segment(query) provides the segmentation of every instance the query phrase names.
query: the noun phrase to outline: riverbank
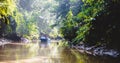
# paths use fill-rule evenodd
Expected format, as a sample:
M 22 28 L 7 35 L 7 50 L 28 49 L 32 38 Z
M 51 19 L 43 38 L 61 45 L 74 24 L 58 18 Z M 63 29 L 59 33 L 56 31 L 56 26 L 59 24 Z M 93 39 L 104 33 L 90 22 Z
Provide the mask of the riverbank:
M 12 42 L 12 41 L 4 38 L 0 38 L 0 47 L 5 47 L 3 46 Z
M 104 47 L 99 47 L 101 46 L 97 47 L 96 46 L 86 47 L 86 46 L 82 44 L 82 45 L 73 46 L 73 48 L 77 49 L 80 53 L 85 53 L 96 56 L 109 56 L 115 58 L 120 57 L 120 52 L 119 52 L 116 50 L 112 49 L 108 49 Z

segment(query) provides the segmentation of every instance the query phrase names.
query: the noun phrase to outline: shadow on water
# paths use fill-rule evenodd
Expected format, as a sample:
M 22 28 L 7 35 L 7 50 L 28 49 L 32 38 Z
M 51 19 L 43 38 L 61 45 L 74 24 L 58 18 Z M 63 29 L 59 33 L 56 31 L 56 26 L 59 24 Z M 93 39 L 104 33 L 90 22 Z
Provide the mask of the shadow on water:
M 120 63 L 119 59 L 120 60 L 119 58 L 103 57 L 95 56 L 94 56 L 83 53 L 78 52 L 76 49 L 75 49 L 64 48 L 61 54 L 62 58 L 63 56 L 62 61 L 64 63 Z

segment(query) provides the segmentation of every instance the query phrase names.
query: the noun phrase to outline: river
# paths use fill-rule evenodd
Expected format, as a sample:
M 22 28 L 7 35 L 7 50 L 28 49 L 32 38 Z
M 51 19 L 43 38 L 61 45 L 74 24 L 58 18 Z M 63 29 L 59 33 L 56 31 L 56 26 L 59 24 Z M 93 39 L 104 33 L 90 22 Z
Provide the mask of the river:
M 45 46 L 43 45 L 40 47 L 39 43 L 31 43 L 27 44 L 19 43 L 12 43 L 8 44 L 3 47 L 0 46 L 0 63 L 120 63 L 119 59 L 116 58 L 104 57 L 93 56 L 81 53 L 80 53 L 75 49 L 73 49 L 65 47 L 59 47 L 56 43 L 52 43 L 48 46 Z

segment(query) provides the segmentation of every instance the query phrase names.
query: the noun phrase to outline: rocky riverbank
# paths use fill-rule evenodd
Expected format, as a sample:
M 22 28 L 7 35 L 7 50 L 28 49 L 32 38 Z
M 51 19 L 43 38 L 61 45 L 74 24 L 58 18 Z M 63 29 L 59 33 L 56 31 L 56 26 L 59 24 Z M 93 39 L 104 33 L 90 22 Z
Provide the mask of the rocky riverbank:
M 12 41 L 4 38 L 0 38 L 0 46 L 3 47 L 5 46 L 3 45 L 5 45 L 12 42 Z
M 84 53 L 85 53 L 96 56 L 107 56 L 114 57 L 115 58 L 120 56 L 120 52 L 119 52 L 116 50 L 112 49 L 108 49 L 104 47 L 101 46 L 97 47 L 95 46 L 87 47 L 84 45 L 80 45 L 78 46 L 73 46 L 73 48 L 77 49 L 79 52 Z

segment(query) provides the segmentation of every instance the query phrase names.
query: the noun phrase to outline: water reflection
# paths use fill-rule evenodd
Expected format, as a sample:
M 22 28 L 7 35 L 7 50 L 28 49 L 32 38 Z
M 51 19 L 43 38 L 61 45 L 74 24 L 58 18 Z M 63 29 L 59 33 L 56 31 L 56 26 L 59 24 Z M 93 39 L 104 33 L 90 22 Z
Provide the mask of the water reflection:
M 40 48 L 45 48 L 49 46 L 47 42 L 40 42 L 39 45 Z
M 37 55 L 37 51 L 36 51 L 37 49 L 33 49 L 34 48 L 34 46 L 30 47 L 31 44 L 25 45 L 22 44 L 20 45 L 20 44 L 8 44 L 8 45 L 6 45 L 5 47 L 0 49 L 0 61 L 7 61 L 7 60 L 19 60 L 19 59 L 25 59 L 25 58 L 29 58 L 34 56 Z M 35 45 L 35 44 L 34 45 Z M 33 51 L 34 50 L 34 51 Z
M 76 50 L 74 49 L 64 48 L 61 54 L 62 58 L 63 56 L 62 61 L 64 63 L 119 63 L 120 61 L 119 62 L 120 59 L 118 58 L 102 57 L 100 57 L 96 56 L 96 57 L 89 55 L 81 53 L 80 53 Z
M 9 44 L 4 47 L 6 48 L 0 48 L 0 63 L 2 62 L 9 63 L 119 63 L 119 59 L 115 59 L 106 57 L 96 57 L 85 54 L 82 54 L 78 52 L 78 51 L 74 49 L 70 49 L 66 47 L 60 47 L 55 44 L 57 43 L 51 43 L 48 47 L 44 47 L 44 46 L 39 47 L 40 43 L 31 43 L 29 44 Z

